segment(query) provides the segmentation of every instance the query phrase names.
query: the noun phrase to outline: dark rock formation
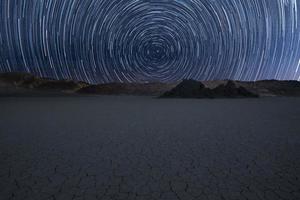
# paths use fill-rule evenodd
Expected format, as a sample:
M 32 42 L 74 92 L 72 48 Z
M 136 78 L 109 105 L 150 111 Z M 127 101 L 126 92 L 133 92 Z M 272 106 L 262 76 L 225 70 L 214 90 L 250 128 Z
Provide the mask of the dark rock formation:
M 229 81 L 225 84 L 220 85 L 213 89 L 207 88 L 206 89 L 205 85 L 200 82 L 192 80 L 185 80 L 180 83 L 180 84 L 170 91 L 167 92 L 160 97 L 165 98 L 177 98 L 175 97 L 184 98 L 236 98 L 257 97 L 259 96 L 249 91 L 245 88 L 241 86 L 236 86 L 236 85 L 233 81 Z
M 145 95 L 158 96 L 166 98 L 170 98 L 174 97 L 181 98 L 236 98 L 264 96 L 300 96 L 300 82 L 296 81 L 263 80 L 254 82 L 232 81 L 217 80 L 215 81 L 206 81 L 200 82 L 192 80 L 184 80 L 180 83 L 115 83 L 92 85 L 87 83 L 70 80 L 56 80 L 48 78 L 41 78 L 28 73 L 16 72 L 11 73 L 0 73 L 0 96 L 8 96 L 17 94 L 24 95 L 34 93 L 38 95 L 41 93 L 46 93 L 69 94 L 116 95 Z
M 0 93 L 2 93 L 2 96 L 6 96 L 6 93 L 14 94 L 19 93 L 24 94 L 41 92 L 45 93 L 47 92 L 72 93 L 76 94 L 109 95 L 117 95 L 121 94 L 128 95 L 149 95 L 156 96 L 160 95 L 176 86 L 176 83 L 168 84 L 170 83 L 113 83 L 107 84 L 91 85 L 87 83 L 81 82 L 77 82 L 70 80 L 57 80 L 45 78 L 40 78 L 28 73 L 15 72 L 13 73 L 4 73 L 0 74 Z
M 36 89 L 47 90 L 57 90 L 70 91 L 74 91 L 82 87 L 83 86 L 79 83 L 73 81 L 67 80 L 58 80 L 56 81 L 45 81 L 36 86 Z
M 78 93 L 83 94 L 95 94 L 102 95 L 100 94 L 107 95 L 118 95 L 122 94 L 127 95 L 160 95 L 176 86 L 174 85 L 176 84 L 155 83 L 109 83 L 111 84 L 106 84 L 92 85 L 82 88 L 78 91 Z
M 268 80 L 261 80 L 263 81 L 249 82 L 238 82 L 238 85 L 240 85 L 246 88 L 248 90 L 261 95 L 259 96 L 300 96 L 300 82 L 298 81 L 288 81 Z
M 15 72 L 11 73 L 6 73 L 0 74 L 0 86 L 2 90 L 6 88 L 11 90 L 15 89 L 15 91 L 20 91 L 26 89 L 29 91 L 31 90 L 40 91 L 64 91 L 73 92 L 79 89 L 88 85 L 87 83 L 71 81 L 72 80 L 58 80 L 43 78 L 38 77 L 31 74 L 18 72 Z
M 31 74 L 18 72 L 14 72 L 10 73 L 4 73 L 0 74 L 0 85 L 3 86 L 11 86 L 28 88 L 32 88 L 41 83 L 42 81 L 41 79 L 36 77 Z
M 258 97 L 258 95 L 254 93 L 249 91 L 245 88 L 241 86 L 236 86 L 236 84 L 232 81 L 228 81 L 227 84 L 223 85 L 225 84 L 220 85 L 214 89 L 211 89 L 212 97 L 217 98 L 235 98 L 252 97 Z
M 165 98 L 178 98 L 176 97 L 183 98 L 194 98 L 209 97 L 211 96 L 210 91 L 209 89 L 205 88 L 205 86 L 200 82 L 192 80 L 184 80 L 174 88 L 171 90 L 165 93 L 160 97 Z

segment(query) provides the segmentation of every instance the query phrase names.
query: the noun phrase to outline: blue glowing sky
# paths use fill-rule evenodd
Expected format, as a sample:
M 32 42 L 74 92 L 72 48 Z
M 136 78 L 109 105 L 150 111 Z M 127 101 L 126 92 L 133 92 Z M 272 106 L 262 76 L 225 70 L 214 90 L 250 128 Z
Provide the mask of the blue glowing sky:
M 82 80 L 93 83 L 161 81 L 170 82 L 185 79 L 207 80 L 222 79 L 254 80 L 263 79 L 300 79 L 300 13 L 300 3 L 295 0 L 0 0 L 0 72 L 25 71 L 41 76 L 69 79 Z

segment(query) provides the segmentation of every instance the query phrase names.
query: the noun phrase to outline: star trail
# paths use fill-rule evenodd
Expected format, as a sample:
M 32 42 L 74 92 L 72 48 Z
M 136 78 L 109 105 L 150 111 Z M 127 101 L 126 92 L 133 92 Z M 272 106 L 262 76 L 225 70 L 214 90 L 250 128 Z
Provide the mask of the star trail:
M 300 80 L 300 2 L 296 0 L 0 0 L 0 72 L 24 71 L 45 77 L 80 80 L 92 83 L 123 82 L 138 82 L 157 81 L 170 82 L 185 79 L 207 80 L 224 79 L 247 80 L 272 79 L 287 79 Z

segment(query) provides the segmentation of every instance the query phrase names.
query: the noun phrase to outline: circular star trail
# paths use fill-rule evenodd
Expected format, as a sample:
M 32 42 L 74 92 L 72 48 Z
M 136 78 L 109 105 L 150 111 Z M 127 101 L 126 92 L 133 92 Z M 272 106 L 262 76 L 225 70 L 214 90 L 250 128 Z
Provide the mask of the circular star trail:
M 0 5 L 0 72 L 22 71 L 53 78 L 82 80 L 93 83 L 120 82 L 134 82 L 157 81 L 170 82 L 185 79 L 210 80 L 219 79 L 253 80 L 264 79 L 300 79 L 300 24 L 299 3 L 295 0 L 167 0 L 1 0 Z

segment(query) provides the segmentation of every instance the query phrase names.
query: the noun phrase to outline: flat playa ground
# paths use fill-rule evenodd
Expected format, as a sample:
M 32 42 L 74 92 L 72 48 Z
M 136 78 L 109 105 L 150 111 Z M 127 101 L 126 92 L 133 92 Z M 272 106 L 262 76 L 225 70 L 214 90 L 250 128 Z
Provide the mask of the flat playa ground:
M 294 200 L 300 199 L 300 98 L 225 99 L 212 100 L 157 99 L 150 97 L 108 96 L 94 97 L 52 97 L 0 98 L 0 199 L 58 200 L 79 199 L 141 199 L 186 200 L 199 199 L 238 200 L 275 199 Z

